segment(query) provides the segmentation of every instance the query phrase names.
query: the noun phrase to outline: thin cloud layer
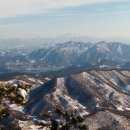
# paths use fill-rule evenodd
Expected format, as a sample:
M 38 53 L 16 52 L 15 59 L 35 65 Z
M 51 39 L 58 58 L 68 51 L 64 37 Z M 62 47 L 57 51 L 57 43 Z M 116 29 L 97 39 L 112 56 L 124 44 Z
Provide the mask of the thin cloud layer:
M 128 1 L 126 0 L 0 0 L 0 18 L 6 18 L 18 16 L 25 15 L 36 14 L 41 13 L 45 13 L 47 11 L 55 9 L 70 7 L 79 6 L 86 4 L 95 4 L 107 2 L 113 2 Z

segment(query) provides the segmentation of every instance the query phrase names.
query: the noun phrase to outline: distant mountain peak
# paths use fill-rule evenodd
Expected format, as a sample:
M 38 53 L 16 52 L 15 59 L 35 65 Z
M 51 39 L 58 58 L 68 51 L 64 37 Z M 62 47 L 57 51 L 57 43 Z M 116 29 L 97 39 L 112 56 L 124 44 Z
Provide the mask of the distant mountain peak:
M 64 34 L 58 37 L 75 37 L 82 36 L 75 33 L 67 33 L 65 34 Z

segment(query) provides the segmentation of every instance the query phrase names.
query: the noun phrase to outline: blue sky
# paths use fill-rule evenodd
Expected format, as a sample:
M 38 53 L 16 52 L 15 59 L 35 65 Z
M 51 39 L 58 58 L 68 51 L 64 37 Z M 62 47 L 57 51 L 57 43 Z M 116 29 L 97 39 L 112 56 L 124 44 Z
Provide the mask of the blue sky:
M 0 3 L 0 38 L 7 38 L 14 37 L 18 38 L 33 37 L 47 37 L 56 36 L 68 33 L 72 33 L 82 35 L 86 35 L 96 37 L 120 37 L 129 38 L 130 30 L 130 0 L 25 0 L 27 1 L 21 0 L 7 0 L 1 0 Z

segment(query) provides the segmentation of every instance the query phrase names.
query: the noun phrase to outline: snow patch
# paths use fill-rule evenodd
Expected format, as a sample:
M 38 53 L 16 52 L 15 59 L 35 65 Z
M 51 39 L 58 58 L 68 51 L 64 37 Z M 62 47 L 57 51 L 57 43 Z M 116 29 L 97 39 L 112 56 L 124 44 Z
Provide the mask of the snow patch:
M 24 100 L 27 95 L 27 93 L 24 89 L 18 88 L 18 94 L 24 98 Z
M 117 110 L 124 111 L 123 107 L 121 106 L 116 106 L 117 108 Z

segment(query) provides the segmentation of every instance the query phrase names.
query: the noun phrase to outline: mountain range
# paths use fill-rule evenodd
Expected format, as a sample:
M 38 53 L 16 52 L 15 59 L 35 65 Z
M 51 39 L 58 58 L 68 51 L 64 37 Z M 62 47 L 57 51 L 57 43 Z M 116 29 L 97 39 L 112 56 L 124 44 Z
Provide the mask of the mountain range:
M 48 49 L 40 49 L 33 52 L 29 55 L 29 58 L 32 60 L 36 61 L 36 63 L 40 63 L 39 62 L 44 65 L 57 66 L 67 66 L 74 65 L 78 64 L 79 65 L 87 62 L 94 65 L 101 63 L 103 61 L 112 61 L 118 63 L 120 65 L 130 61 L 129 56 L 130 58 L 130 45 L 117 42 L 108 42 L 102 41 L 98 43 L 94 44 L 91 43 L 77 42 L 70 41 L 65 43 L 54 45 L 56 46 L 51 47 Z
M 129 67 L 130 58 L 129 60 L 130 54 L 130 45 L 119 42 L 108 42 L 102 41 L 97 43 L 85 42 L 81 42 L 69 41 L 67 42 L 54 44 L 50 46 L 44 46 L 40 47 L 40 49 L 34 47 L 33 49 L 27 48 L 25 46 L 22 48 L 14 49 L 9 49 L 1 50 L 0 53 L 0 64 L 1 72 L 6 69 L 8 73 L 13 72 L 20 73 L 22 69 L 23 74 L 24 73 L 37 73 L 42 73 L 46 71 L 48 71 L 49 74 L 51 70 L 52 71 L 55 71 L 55 72 L 52 73 L 56 73 L 56 71 L 61 69 L 65 72 L 65 70 L 72 72 L 71 68 L 79 70 L 83 70 L 82 68 L 86 68 L 85 70 L 88 70 L 92 67 L 88 68 L 84 66 L 87 64 L 91 64 L 88 66 L 94 66 L 95 69 L 125 69 L 130 70 L 130 65 Z

